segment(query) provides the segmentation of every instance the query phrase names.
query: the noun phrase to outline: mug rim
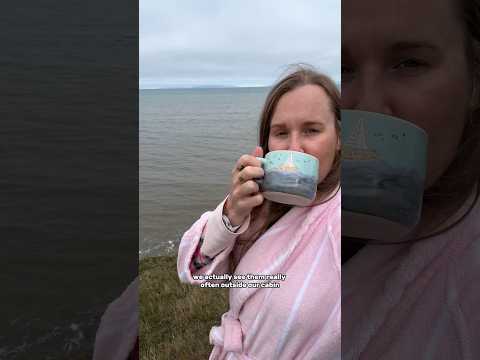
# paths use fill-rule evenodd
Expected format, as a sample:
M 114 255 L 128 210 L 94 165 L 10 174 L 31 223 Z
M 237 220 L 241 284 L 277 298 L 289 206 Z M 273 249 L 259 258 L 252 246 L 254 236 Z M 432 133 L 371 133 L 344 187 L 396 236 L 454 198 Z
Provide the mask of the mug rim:
M 417 131 L 418 129 L 426 139 L 428 142 L 428 135 L 426 131 L 422 128 L 415 124 L 409 121 L 392 115 L 381 113 L 362 110 L 350 109 L 342 109 L 341 112 L 341 119 L 343 113 L 351 114 L 353 113 L 368 114 L 372 114 L 376 116 L 380 116 L 389 118 L 389 120 L 396 120 L 406 126 L 414 127 Z
M 289 150 L 272 150 L 274 151 L 270 151 L 264 156 L 265 158 L 270 154 L 275 152 L 276 153 L 281 153 L 279 152 L 286 153 L 294 153 L 299 154 L 302 156 L 309 157 L 313 159 L 318 162 L 319 162 L 319 159 L 316 157 L 307 153 L 297 151 Z

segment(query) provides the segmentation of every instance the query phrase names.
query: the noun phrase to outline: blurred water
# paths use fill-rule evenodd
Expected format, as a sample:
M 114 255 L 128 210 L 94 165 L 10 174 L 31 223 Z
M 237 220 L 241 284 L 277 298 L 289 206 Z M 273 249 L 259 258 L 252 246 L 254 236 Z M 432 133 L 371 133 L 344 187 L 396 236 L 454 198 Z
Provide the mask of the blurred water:
M 139 101 L 140 123 L 139 129 L 140 155 L 140 257 L 174 253 L 181 236 L 203 212 L 214 208 L 228 193 L 231 171 L 236 161 L 242 154 L 251 152 L 257 142 L 258 118 L 269 88 L 223 88 L 221 89 L 141 90 Z
M 421 176 L 413 170 L 397 167 L 393 167 L 380 160 L 359 161 L 342 160 L 342 209 L 354 212 L 377 216 L 412 228 L 419 220 L 423 196 L 423 182 Z

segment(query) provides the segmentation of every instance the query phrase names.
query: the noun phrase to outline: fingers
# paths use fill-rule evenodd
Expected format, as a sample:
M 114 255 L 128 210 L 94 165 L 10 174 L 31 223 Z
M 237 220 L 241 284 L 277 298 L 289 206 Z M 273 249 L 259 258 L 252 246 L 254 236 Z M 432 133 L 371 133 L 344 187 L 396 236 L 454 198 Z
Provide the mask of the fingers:
M 264 196 L 260 193 L 254 194 L 256 195 L 241 198 L 236 201 L 236 207 L 238 212 L 248 214 L 252 211 L 252 209 L 262 204 L 264 200 Z M 233 197 L 232 196 L 232 201 L 235 201 Z
M 250 180 L 263 177 L 264 176 L 264 172 L 263 168 L 259 167 L 251 166 L 247 166 L 241 171 L 236 174 L 234 174 L 234 178 L 233 179 L 234 185 L 240 184 L 240 185 L 245 183 Z
M 225 214 L 228 216 L 233 225 L 240 225 L 251 212 L 253 208 L 262 204 L 264 200 L 263 195 L 259 191 L 259 186 L 252 179 L 243 184 L 234 187 L 229 195 L 225 206 L 226 210 Z
M 248 166 L 262 167 L 261 166 L 261 161 L 259 160 L 254 156 L 245 154 L 240 157 L 235 166 L 235 167 L 232 172 L 232 176 L 236 171 L 240 172 L 241 171 Z
M 255 181 L 251 180 L 250 180 L 233 189 L 235 194 L 234 194 L 237 198 L 241 198 L 250 196 L 259 192 L 259 186 Z
M 263 151 L 262 147 L 258 146 L 257 145 L 253 151 L 252 151 L 251 155 L 255 157 L 263 157 Z
M 232 171 L 232 184 L 229 196 L 225 205 L 225 211 L 232 224 L 240 224 L 251 212 L 253 208 L 262 204 L 264 200 L 264 196 L 260 193 L 259 185 L 252 179 L 261 178 L 265 175 L 262 166 L 262 162 L 256 158 L 263 156 L 263 151 L 261 147 L 257 146 L 250 155 L 245 154 L 240 157 Z
M 243 198 L 239 203 L 239 205 L 250 210 L 247 212 L 250 212 L 255 207 L 259 206 L 263 203 L 264 199 L 263 195 L 260 193 L 256 193 L 258 194 L 245 198 Z

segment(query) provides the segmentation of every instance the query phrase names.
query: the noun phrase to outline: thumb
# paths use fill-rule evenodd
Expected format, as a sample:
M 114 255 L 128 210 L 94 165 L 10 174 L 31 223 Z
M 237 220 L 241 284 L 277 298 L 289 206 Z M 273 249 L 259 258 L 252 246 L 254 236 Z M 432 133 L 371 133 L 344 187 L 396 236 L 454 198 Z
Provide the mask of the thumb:
M 253 151 L 252 151 L 251 155 L 257 157 L 263 157 L 263 151 L 262 147 L 258 146 L 257 145 Z

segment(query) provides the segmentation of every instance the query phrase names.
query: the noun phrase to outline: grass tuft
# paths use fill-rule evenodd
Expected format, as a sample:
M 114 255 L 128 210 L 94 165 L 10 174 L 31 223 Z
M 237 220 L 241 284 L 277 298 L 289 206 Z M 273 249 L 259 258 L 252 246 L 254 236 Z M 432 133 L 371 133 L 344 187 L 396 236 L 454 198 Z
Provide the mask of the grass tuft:
M 221 315 L 228 310 L 228 289 L 216 288 L 207 288 L 179 283 L 176 267 L 176 258 L 167 256 L 141 259 L 139 269 L 140 281 L 140 360 L 177 359 L 181 360 L 200 359 L 208 359 L 212 347 L 209 343 L 208 338 L 211 326 L 219 325 Z

